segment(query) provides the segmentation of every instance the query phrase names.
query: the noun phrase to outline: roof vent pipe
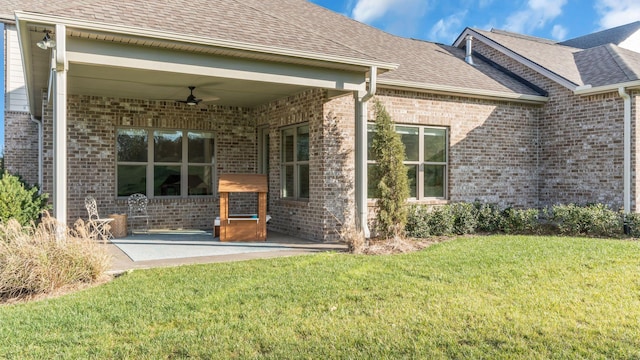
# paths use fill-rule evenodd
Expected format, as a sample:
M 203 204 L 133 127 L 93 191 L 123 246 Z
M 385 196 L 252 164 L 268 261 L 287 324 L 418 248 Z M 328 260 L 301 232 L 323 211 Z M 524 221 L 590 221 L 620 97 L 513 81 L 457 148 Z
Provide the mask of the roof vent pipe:
M 465 62 L 466 62 L 471 65 L 474 65 L 472 54 L 472 46 L 473 36 L 469 35 L 467 35 L 465 39 L 466 39 L 466 51 Z

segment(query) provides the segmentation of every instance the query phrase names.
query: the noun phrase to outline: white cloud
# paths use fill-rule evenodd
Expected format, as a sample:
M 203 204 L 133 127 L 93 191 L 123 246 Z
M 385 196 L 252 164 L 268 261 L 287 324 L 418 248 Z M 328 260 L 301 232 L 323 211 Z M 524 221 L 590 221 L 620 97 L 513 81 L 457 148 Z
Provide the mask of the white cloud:
M 451 44 L 457 37 L 462 31 L 462 22 L 467 14 L 467 10 L 460 12 L 439 20 L 431 29 L 429 33 L 429 39 L 439 42 L 447 44 Z
M 562 8 L 567 2 L 567 0 L 528 0 L 527 8 L 514 13 L 507 18 L 504 28 L 507 30 L 519 33 L 531 33 L 535 30 L 542 28 L 550 21 L 562 14 Z
M 596 9 L 602 16 L 599 22 L 601 28 L 605 29 L 610 28 L 640 20 L 640 2 L 637 0 L 598 0 L 596 4 Z
M 554 25 L 554 26 L 551 33 L 553 38 L 556 40 L 560 41 L 565 40 L 568 33 L 568 30 L 564 27 L 560 25 Z
M 385 30 L 403 36 L 415 36 L 424 21 L 424 17 L 427 11 L 429 4 L 429 0 L 357 0 L 351 13 L 351 17 L 358 21 L 371 24 L 377 21 L 379 22 L 378 26 L 382 27 Z
M 352 16 L 355 20 L 366 23 L 374 21 L 382 17 L 392 8 L 394 4 L 394 0 L 359 0 L 354 7 L 352 12 Z

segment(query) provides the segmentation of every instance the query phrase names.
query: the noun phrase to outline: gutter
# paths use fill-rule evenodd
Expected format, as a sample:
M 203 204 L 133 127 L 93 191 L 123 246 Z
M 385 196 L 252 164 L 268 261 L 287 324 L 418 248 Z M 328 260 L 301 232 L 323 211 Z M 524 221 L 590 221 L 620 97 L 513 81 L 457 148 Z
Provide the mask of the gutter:
M 415 91 L 426 91 L 432 93 L 448 95 L 454 95 L 464 97 L 497 100 L 506 100 L 527 103 L 545 103 L 549 101 L 549 97 L 545 96 L 513 93 L 489 90 L 465 88 L 454 86 L 431 84 L 399 80 L 383 79 L 379 79 L 378 84 L 386 88 Z
M 367 103 L 375 95 L 377 88 L 377 66 L 371 66 L 370 71 L 369 86 L 366 92 L 363 96 L 356 94 L 355 154 L 355 185 L 356 219 L 356 228 L 362 231 L 366 239 L 371 238 L 371 233 L 368 227 L 367 181 L 367 161 L 366 157 L 367 151 L 367 133 L 368 111 Z
M 592 95 L 611 92 L 615 91 L 619 92 L 620 89 L 627 90 L 633 88 L 640 88 L 640 80 L 631 81 L 622 83 L 593 87 L 590 85 L 585 85 L 576 87 L 573 92 L 577 95 Z
M 623 180 L 624 186 L 623 202 L 624 206 L 624 213 L 628 215 L 631 211 L 631 97 L 626 91 L 624 87 L 619 87 L 618 92 L 624 102 L 624 133 L 623 138 L 624 166 L 624 176 Z

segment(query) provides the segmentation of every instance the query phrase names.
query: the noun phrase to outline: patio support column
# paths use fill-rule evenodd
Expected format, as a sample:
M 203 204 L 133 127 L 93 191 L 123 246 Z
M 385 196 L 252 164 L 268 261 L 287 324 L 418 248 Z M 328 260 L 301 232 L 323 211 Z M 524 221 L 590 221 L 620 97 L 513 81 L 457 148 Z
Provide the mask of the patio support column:
M 359 93 L 355 93 L 355 177 L 356 224 L 356 227 L 363 232 L 366 238 L 370 238 L 370 232 L 367 221 L 368 216 L 367 195 L 367 118 L 368 108 L 367 103 Z
M 66 225 L 68 213 L 67 208 L 67 96 L 67 79 L 68 63 L 66 57 L 66 29 L 65 25 L 56 24 L 56 47 L 54 51 L 55 90 L 53 94 L 53 201 L 53 207 L 54 215 L 61 224 Z

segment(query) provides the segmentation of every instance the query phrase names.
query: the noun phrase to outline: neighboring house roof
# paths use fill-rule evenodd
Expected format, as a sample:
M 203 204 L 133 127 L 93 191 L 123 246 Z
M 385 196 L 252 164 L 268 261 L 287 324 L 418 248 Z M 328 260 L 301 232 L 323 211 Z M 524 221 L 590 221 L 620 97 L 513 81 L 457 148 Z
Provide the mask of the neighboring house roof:
M 557 44 L 583 49 L 588 49 L 603 45 L 610 44 L 620 45 L 632 35 L 639 31 L 640 31 L 640 21 L 635 22 L 620 26 L 605 30 L 560 42 Z
M 464 47 L 464 34 L 469 33 L 476 36 L 479 40 L 507 54 L 524 64 L 533 68 L 552 79 L 573 90 L 585 86 L 598 87 L 631 82 L 640 80 L 640 53 L 625 49 L 613 44 L 600 45 L 593 48 L 583 49 L 564 45 L 551 40 L 522 35 L 499 30 L 486 31 L 475 29 L 467 29 L 458 39 L 455 44 L 459 47 Z
M 310 53 L 324 54 L 345 58 L 366 60 L 399 65 L 399 69 L 381 74 L 379 79 L 381 84 L 389 83 L 400 86 L 428 89 L 436 87 L 444 87 L 458 93 L 492 92 L 514 98 L 523 95 L 539 96 L 544 95 L 524 83 L 487 63 L 479 60 L 472 66 L 464 62 L 464 52 L 454 47 L 395 36 L 304 0 L 218 0 L 214 2 L 205 0 L 177 0 L 159 3 L 151 0 L 53 0 L 44 4 L 40 1 L 28 0 L 10 1 L 0 3 L 0 14 L 11 14 L 16 10 L 57 16 L 65 18 L 189 35 L 275 47 Z

